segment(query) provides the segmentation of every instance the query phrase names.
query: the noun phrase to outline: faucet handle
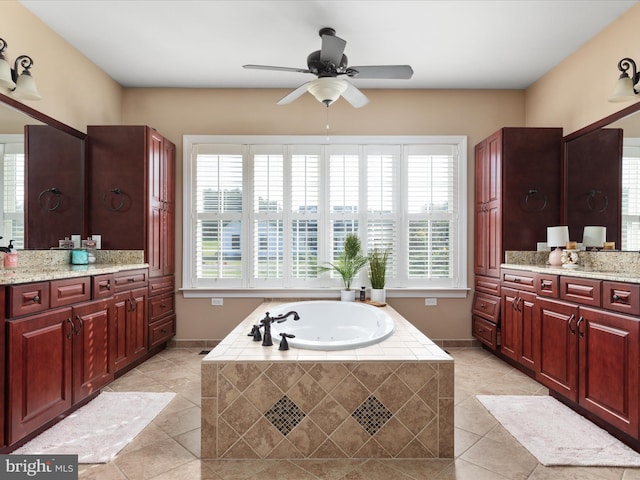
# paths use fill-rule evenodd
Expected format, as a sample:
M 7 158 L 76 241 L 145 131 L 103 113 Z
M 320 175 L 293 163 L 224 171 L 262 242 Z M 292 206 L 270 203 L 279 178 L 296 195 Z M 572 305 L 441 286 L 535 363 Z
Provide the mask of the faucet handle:
M 260 326 L 258 325 L 253 325 L 251 332 L 247 335 L 253 337 L 253 341 L 257 342 L 262 340 L 262 336 L 260 330 Z
M 289 350 L 289 346 L 288 343 L 287 338 L 295 338 L 295 335 L 284 333 L 279 333 L 282 338 L 279 346 L 279 350 Z

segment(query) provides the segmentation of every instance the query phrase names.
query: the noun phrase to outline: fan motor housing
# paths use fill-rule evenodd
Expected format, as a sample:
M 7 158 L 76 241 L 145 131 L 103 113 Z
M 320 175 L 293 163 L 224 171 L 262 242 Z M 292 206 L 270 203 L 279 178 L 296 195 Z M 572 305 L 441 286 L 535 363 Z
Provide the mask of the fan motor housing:
M 335 65 L 327 62 L 320 61 L 321 50 L 317 50 L 308 55 L 307 62 L 308 70 L 312 73 L 320 77 L 334 77 L 345 72 L 348 64 L 347 56 L 343 54 L 339 65 Z

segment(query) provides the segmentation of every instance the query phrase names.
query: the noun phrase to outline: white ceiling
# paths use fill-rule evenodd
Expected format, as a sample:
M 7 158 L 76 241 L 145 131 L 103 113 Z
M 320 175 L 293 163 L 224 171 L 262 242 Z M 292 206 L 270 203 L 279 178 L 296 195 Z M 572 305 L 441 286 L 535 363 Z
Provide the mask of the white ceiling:
M 306 68 L 306 56 L 321 46 L 318 29 L 330 25 L 347 43 L 345 51 L 351 65 L 411 64 L 415 73 L 411 80 L 352 80 L 356 86 L 364 88 L 390 88 L 519 89 L 526 88 L 635 4 L 637 0 L 356 0 L 181 0 L 19 0 L 32 12 L 124 87 L 292 88 L 314 78 L 311 74 L 250 70 L 242 69 L 244 63 Z M 612 82 L 617 75 L 616 65 L 611 65 Z

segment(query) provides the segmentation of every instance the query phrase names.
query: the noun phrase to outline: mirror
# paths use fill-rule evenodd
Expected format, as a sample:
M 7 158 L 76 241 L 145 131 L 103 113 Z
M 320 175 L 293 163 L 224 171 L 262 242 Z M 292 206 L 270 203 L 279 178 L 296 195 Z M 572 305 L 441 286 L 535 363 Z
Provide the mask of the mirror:
M 72 128 L 5 95 L 0 94 L 0 158 L 2 166 L 0 170 L 0 188 L 2 192 L 0 199 L 0 234 L 3 238 L 0 245 L 7 245 L 12 238 L 17 248 L 47 249 L 58 245 L 58 240 L 72 234 L 80 234 L 86 239 L 86 207 L 85 134 Z
M 564 137 L 563 188 L 563 214 L 562 224 L 569 225 L 571 239 L 581 241 L 584 225 L 607 226 L 607 241 L 615 243 L 615 249 L 640 251 L 640 103 L 637 103 Z

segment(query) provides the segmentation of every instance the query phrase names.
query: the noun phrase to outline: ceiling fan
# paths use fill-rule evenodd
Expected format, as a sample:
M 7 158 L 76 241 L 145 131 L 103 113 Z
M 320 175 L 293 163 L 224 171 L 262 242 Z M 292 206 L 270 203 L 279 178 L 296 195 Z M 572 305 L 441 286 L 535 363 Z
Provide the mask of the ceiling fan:
M 275 66 L 247 64 L 242 67 L 249 69 L 271 70 L 315 74 L 318 78 L 312 81 L 306 82 L 278 101 L 277 105 L 284 105 L 292 102 L 308 91 L 319 101 L 328 107 L 342 95 L 354 108 L 359 108 L 367 104 L 369 100 L 357 87 L 342 77 L 365 79 L 411 79 L 414 70 L 408 65 L 396 65 L 348 66 L 348 61 L 344 52 L 346 41 L 336 36 L 336 31 L 332 28 L 327 27 L 320 29 L 319 34 L 322 40 L 321 50 L 313 51 L 307 58 L 307 69 Z

